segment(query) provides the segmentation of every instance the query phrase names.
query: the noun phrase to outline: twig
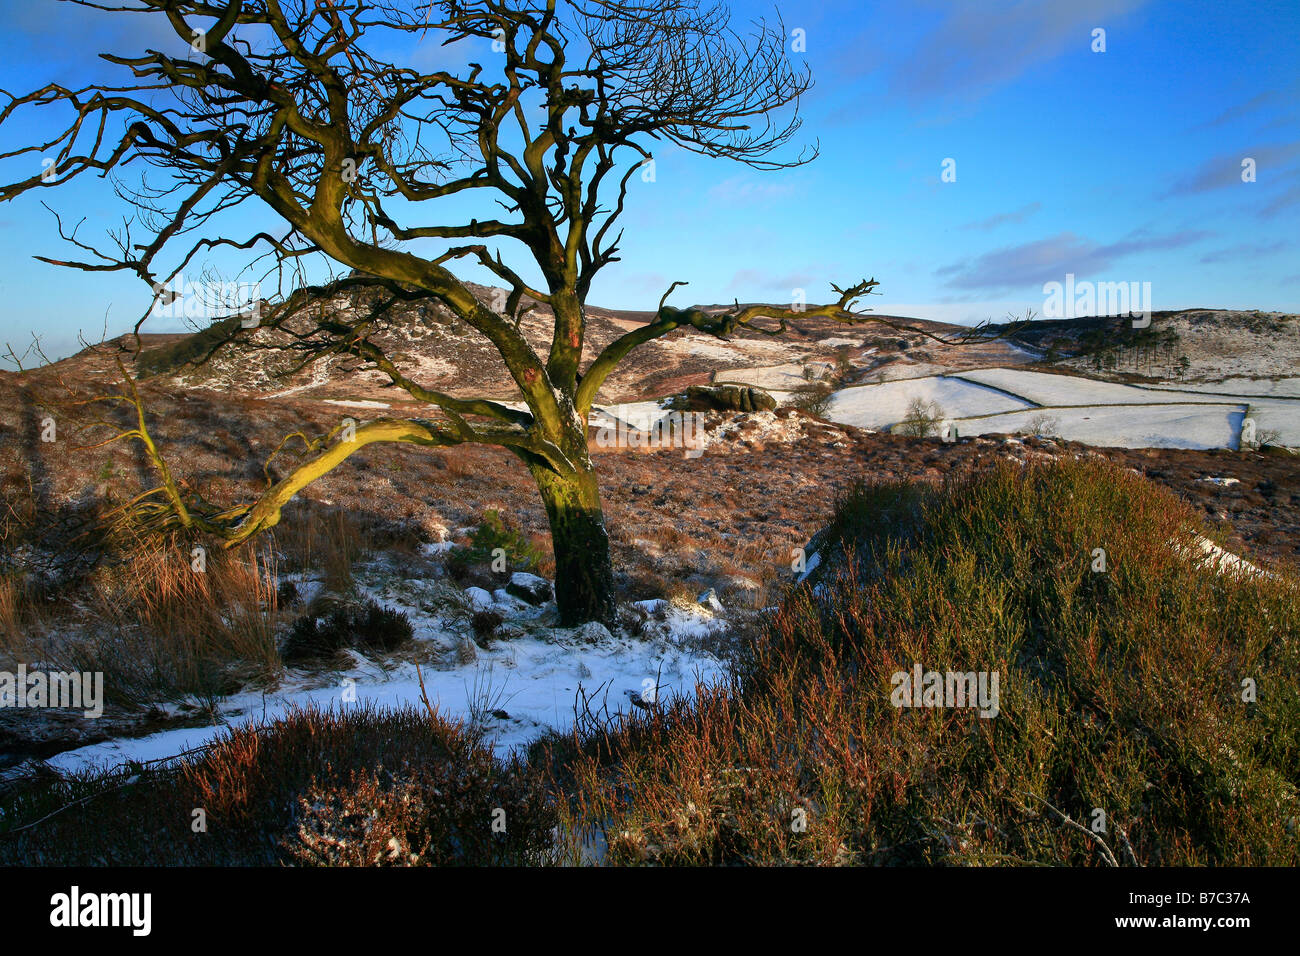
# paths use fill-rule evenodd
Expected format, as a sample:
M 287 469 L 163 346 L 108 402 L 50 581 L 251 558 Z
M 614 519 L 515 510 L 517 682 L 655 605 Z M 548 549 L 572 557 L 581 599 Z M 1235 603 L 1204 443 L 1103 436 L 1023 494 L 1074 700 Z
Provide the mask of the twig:
M 1064 813 L 1041 797 L 1031 793 L 1025 793 L 1021 794 L 1036 799 L 1059 817 L 1063 823 L 1081 832 L 1098 845 L 1102 852 L 1103 859 L 1109 866 L 1116 867 L 1120 865 L 1113 852 L 1105 841 L 1096 833 L 1074 820 L 1068 815 Z

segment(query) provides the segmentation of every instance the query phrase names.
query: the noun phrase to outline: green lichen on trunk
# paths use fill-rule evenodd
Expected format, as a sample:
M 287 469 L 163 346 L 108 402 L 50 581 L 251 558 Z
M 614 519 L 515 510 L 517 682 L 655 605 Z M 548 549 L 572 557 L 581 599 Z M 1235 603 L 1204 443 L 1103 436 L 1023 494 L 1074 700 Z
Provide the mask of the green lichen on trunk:
M 562 475 L 539 465 L 530 466 L 548 516 L 555 557 L 555 595 L 562 625 L 570 626 L 593 620 L 612 625 L 615 614 L 614 587 L 608 539 L 596 475 L 589 462 L 585 462 L 573 475 Z

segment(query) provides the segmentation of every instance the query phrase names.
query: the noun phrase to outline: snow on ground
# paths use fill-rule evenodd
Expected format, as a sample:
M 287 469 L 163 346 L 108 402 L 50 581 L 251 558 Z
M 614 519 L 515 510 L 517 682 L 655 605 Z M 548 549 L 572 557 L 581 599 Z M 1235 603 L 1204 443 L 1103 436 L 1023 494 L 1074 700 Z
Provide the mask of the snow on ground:
M 674 338 L 659 338 L 646 345 L 669 350 L 675 353 L 707 358 L 735 361 L 747 355 L 753 357 L 755 361 L 771 360 L 789 353 L 790 347 L 789 343 L 742 339 L 720 342 L 711 336 L 698 334 Z
M 793 390 L 809 383 L 803 371 L 810 367 L 823 374 L 833 369 L 830 363 L 818 361 L 805 364 L 801 363 L 789 363 L 761 367 L 719 370 L 713 374 L 713 381 L 717 384 L 735 384 L 752 386 L 768 390 Z
M 772 411 L 758 411 L 758 412 L 738 414 L 705 435 L 705 446 L 727 441 L 732 434 L 742 435 L 745 439 L 755 442 L 775 441 L 780 442 L 789 442 L 797 440 L 803 435 L 803 420 L 795 416 L 780 418 Z
M 1096 406 L 1080 408 L 1032 410 L 955 422 L 960 436 L 965 437 L 991 433 L 1014 433 L 1030 428 L 1039 417 L 1053 419 L 1050 433 L 1065 439 L 1097 446 L 1135 448 L 1237 448 L 1245 406 L 1237 405 L 1208 405 Z
M 1184 393 L 1173 391 L 1155 393 L 1150 389 L 1069 375 L 1061 375 L 1010 368 L 989 368 L 953 373 L 958 378 L 1004 390 L 1035 404 L 1049 406 L 1080 405 L 1139 404 L 1186 401 L 1193 402 L 1213 402 L 1217 396 L 1195 393 Z
M 1007 340 L 1002 340 L 1002 345 L 1014 356 L 1021 356 L 1030 361 L 1037 361 L 1042 359 L 1046 354 L 1045 350 L 1034 347 L 1024 343 Z
M 1194 538 L 1195 547 L 1192 553 L 1193 558 L 1199 560 L 1204 566 L 1221 574 L 1275 577 L 1240 556 L 1228 551 L 1202 535 L 1196 534 Z M 1200 558 L 1195 554 L 1200 551 Z
M 1300 398 L 1300 377 L 1276 378 L 1278 379 L 1237 377 L 1215 382 L 1192 382 L 1173 384 L 1152 384 L 1150 388 L 1162 390 L 1180 390 L 1190 392 L 1206 392 L 1245 397 L 1253 396 L 1283 398 Z
M 882 367 L 869 371 L 867 375 L 875 380 L 873 384 L 933 376 L 940 376 L 946 374 L 948 370 L 945 366 L 935 363 L 919 362 L 901 355 Z
M 311 389 L 324 386 L 331 381 L 334 373 L 327 362 L 318 362 L 311 366 L 308 380 L 302 384 L 268 394 L 264 398 L 271 399 L 288 397 Z M 206 386 L 218 390 L 224 390 L 226 386 L 222 384 Z M 189 384 L 183 379 L 178 379 L 179 384 Z M 205 387 L 202 383 L 190 387 Z
M 323 399 L 322 402 L 326 404 L 364 409 L 385 409 L 392 408 L 390 404 L 382 402 L 366 400 L 353 400 Z
M 588 421 L 592 427 L 617 427 L 621 421 L 631 428 L 647 431 L 657 422 L 665 417 L 668 413 L 657 401 L 642 401 L 603 406 L 594 406 Z
M 955 423 L 960 436 L 1042 430 L 1042 419 L 1049 420 L 1051 435 L 1089 444 L 1115 447 L 1238 448 L 1244 419 L 1253 421 L 1257 439 L 1294 448 L 1300 446 L 1300 401 L 1279 396 L 1255 398 L 1203 390 L 1143 387 L 1080 377 L 997 367 L 906 379 L 844 389 L 834 395 L 826 418 L 839 423 L 878 429 L 893 426 L 904 419 L 916 397 L 938 405 L 944 418 Z
M 461 372 L 456 363 L 446 358 L 416 352 L 406 357 L 400 364 L 402 371 L 409 377 L 424 384 L 455 381 Z
M 910 404 L 917 398 L 938 404 L 945 416 L 956 419 L 1033 407 L 1030 402 L 978 384 L 947 376 L 927 376 L 921 378 L 892 381 L 870 385 L 849 387 L 836 392 L 826 416 L 828 420 L 864 428 L 879 429 L 898 423 L 907 416 Z
M 1300 448 L 1300 401 L 1289 401 L 1281 399 L 1251 398 L 1249 402 L 1249 417 L 1255 421 L 1257 439 L 1266 439 L 1271 443 L 1293 448 Z
M 725 678 L 724 662 L 700 646 L 728 626 L 712 594 L 707 604 L 642 602 L 645 619 L 641 636 L 614 635 L 594 622 L 577 629 L 549 627 L 555 613 L 553 602 L 536 609 L 501 590 L 464 595 L 459 612 L 447 598 L 455 589 L 443 580 L 405 579 L 367 573 L 360 576 L 363 592 L 408 614 L 421 649 L 439 662 L 419 666 L 429 698 L 445 716 L 477 719 L 499 754 L 524 746 L 549 729 L 564 731 L 572 726 L 581 692 L 597 715 L 625 713 L 632 705 L 624 691 L 652 692 L 657 683 L 659 700 L 693 692 L 696 682 L 712 683 Z M 294 707 L 338 708 L 422 706 L 416 664 L 409 661 L 372 660 L 353 650 L 351 667 L 333 672 L 290 670 L 274 692 L 246 691 L 219 702 L 214 725 L 172 729 L 138 738 L 120 738 L 60 753 L 46 762 L 61 773 L 163 759 L 209 744 L 230 728 L 282 717 Z M 475 645 L 473 661 L 454 652 L 468 640 L 465 606 L 497 609 L 507 620 L 487 649 Z

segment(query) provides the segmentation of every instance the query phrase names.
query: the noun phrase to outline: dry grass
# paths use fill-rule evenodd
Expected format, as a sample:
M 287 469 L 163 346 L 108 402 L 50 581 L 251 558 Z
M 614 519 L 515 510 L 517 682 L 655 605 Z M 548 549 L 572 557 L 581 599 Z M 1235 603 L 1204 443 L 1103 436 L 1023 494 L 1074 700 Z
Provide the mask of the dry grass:
M 61 669 L 104 673 L 106 699 L 132 708 L 193 695 L 210 702 L 248 684 L 271 682 L 281 669 L 274 636 L 280 622 L 275 562 L 266 552 L 247 547 L 235 552 L 207 551 L 202 572 L 195 569 L 192 545 L 175 539 L 164 542 L 140 542 L 128 553 L 96 570 L 87 584 L 84 609 L 64 624 L 76 633 L 33 636 L 29 628 L 26 647 L 11 645 L 4 649 L 12 656 L 44 660 Z
M 11 798 L 1 818 L 19 824 L 81 795 L 95 794 L 93 806 L 0 840 L 0 857 L 48 862 L 543 863 L 579 860 L 584 846 L 604 845 L 607 864 L 1297 865 L 1300 761 L 1300 590 L 1294 577 L 1226 576 L 1209 572 L 1168 545 L 1199 526 L 1194 511 L 1114 466 L 1069 462 L 1019 469 L 1008 466 L 938 488 L 906 484 L 862 485 L 842 499 L 826 542 L 831 554 L 817 584 L 791 590 L 763 632 L 749 639 L 734 682 L 622 718 L 584 715 L 573 734 L 536 743 L 527 763 L 494 764 L 472 731 L 429 713 L 297 714 L 257 731 L 238 731 L 183 773 L 149 774 L 124 791 L 116 777 L 56 783 Z M 999 714 L 987 719 L 966 708 L 897 708 L 891 703 L 891 677 L 918 662 L 926 668 L 999 672 Z M 192 807 L 205 807 L 215 827 L 203 838 L 186 829 Z M 509 829 L 504 841 L 487 826 L 494 807 L 505 808 Z M 1241 681 L 1249 676 L 1258 685 L 1258 700 L 1243 701 Z M 1108 571 L 1091 570 L 1095 547 L 1107 549 Z M 1105 831 L 1090 831 L 1098 809 L 1105 813 Z
M 307 502 L 289 512 L 274 531 L 275 547 L 284 556 L 286 569 L 296 571 L 319 570 L 327 588 L 337 592 L 347 592 L 353 584 L 353 567 L 369 547 L 359 520 L 345 510 L 325 508 Z
M 26 656 L 18 651 L 27 647 L 30 634 L 39 629 L 39 622 L 34 601 L 26 577 L 15 574 L 0 574 L 0 648 L 16 658 Z

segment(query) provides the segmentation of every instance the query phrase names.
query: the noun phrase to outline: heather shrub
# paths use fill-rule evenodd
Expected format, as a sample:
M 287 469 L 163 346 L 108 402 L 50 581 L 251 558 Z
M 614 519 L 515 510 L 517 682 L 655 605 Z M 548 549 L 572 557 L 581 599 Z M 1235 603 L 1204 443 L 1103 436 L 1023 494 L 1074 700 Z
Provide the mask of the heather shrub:
M 825 560 L 808 581 L 788 594 L 729 687 L 711 687 L 605 732 L 542 747 L 574 793 L 567 825 L 601 832 L 614 863 L 715 863 L 1293 865 L 1300 861 L 1296 780 L 1300 778 L 1300 593 L 1293 575 L 1220 572 L 1207 566 L 1192 533 L 1208 533 L 1188 506 L 1137 476 L 1114 466 L 1075 461 L 1023 468 L 1007 465 L 938 490 L 903 484 L 862 484 L 844 495 L 822 544 Z M 895 675 L 923 670 L 998 673 L 996 715 L 961 706 L 895 707 Z
M 536 775 L 515 759 L 496 760 L 477 734 L 462 723 L 410 708 L 392 711 L 363 707 L 344 711 L 296 710 L 278 720 L 227 732 L 211 749 L 184 762 L 52 780 L 0 796 L 0 863 L 36 865 L 503 865 L 539 863 L 551 858 L 553 818 Z M 203 809 L 204 831 L 195 831 L 194 809 Z
M 403 613 L 380 605 L 371 598 L 360 604 L 343 604 L 334 606 L 323 617 L 309 613 L 295 620 L 284 642 L 280 657 L 287 663 L 300 663 L 305 661 L 327 659 L 345 648 L 352 647 L 378 651 L 393 650 L 411 638 L 414 633 L 408 617 Z

